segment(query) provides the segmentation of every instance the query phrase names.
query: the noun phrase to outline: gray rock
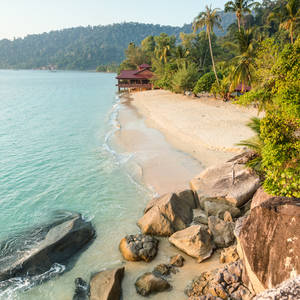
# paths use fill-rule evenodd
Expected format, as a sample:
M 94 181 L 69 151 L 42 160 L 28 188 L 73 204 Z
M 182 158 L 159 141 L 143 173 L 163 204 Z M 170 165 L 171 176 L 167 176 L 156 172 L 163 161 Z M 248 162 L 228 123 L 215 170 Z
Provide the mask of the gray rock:
M 31 276 L 43 274 L 51 268 L 55 263 L 66 264 L 71 257 L 77 253 L 95 238 L 95 231 L 91 223 L 84 220 L 80 214 L 75 214 L 67 212 L 56 215 L 55 220 L 49 223 L 40 225 L 32 228 L 27 231 L 10 238 L 0 244 L 0 281 L 6 280 L 14 277 Z
M 217 247 L 221 248 L 228 247 L 234 242 L 235 237 L 233 231 L 234 233 L 235 224 L 230 222 L 226 222 L 216 217 L 212 216 L 208 218 L 208 226 L 211 233 L 213 237 L 213 239 Z
M 144 216 L 138 221 L 138 225 L 141 229 L 144 234 L 147 234 L 161 236 L 169 236 L 175 232 L 181 230 L 185 228 L 191 223 L 193 215 L 192 208 L 183 201 L 175 194 L 167 194 L 159 198 L 152 200 L 146 207 Z
M 171 288 L 171 285 L 164 279 L 160 277 L 155 276 L 153 273 L 147 272 L 149 273 L 146 273 L 141 276 L 136 280 L 135 285 L 137 293 L 143 296 L 146 296 L 155 293 L 161 292 L 167 290 Z
M 122 292 L 122 288 L 121 286 L 124 275 L 125 268 L 121 267 L 116 269 L 103 271 L 96 274 L 92 277 L 90 284 L 90 300 L 120 300 Z
M 73 298 L 73 300 L 89 300 L 89 285 L 81 278 L 76 278 L 75 281 L 75 292 Z
M 180 200 L 182 200 L 186 204 L 193 209 L 196 209 L 199 205 L 198 206 L 198 201 L 196 201 L 194 193 L 192 190 L 184 190 L 178 193 L 177 194 Z
M 293 300 L 300 299 L 300 276 L 285 281 L 275 288 L 263 291 L 263 292 L 256 296 L 253 300 Z
M 240 209 L 231 205 L 227 203 L 224 203 L 224 200 L 202 200 L 204 210 L 208 216 L 215 216 L 220 218 L 223 219 L 226 211 L 230 213 L 233 217 L 237 217 L 241 215 L 241 213 Z
M 169 242 L 182 251 L 191 256 L 195 258 L 200 262 L 208 258 L 212 255 L 214 249 L 214 245 L 211 236 L 208 232 L 205 226 L 201 225 L 194 225 L 182 230 L 175 233 L 169 238 Z
M 153 272 L 156 276 L 160 277 L 158 276 L 166 276 L 170 275 L 171 272 L 173 267 L 171 265 L 167 264 L 161 264 L 157 265 L 153 270 Z
M 138 261 L 143 260 L 149 262 L 154 259 L 157 253 L 158 249 L 158 245 L 159 241 L 155 238 L 150 236 L 146 236 L 142 234 L 138 234 L 136 235 L 129 235 L 123 238 L 119 245 L 119 249 L 125 259 L 129 261 Z
M 203 224 L 207 225 L 208 223 L 208 217 L 206 212 L 200 209 L 194 209 L 193 212 L 193 224 L 198 225 Z
M 250 200 L 260 185 L 259 177 L 249 170 L 245 165 L 234 162 L 228 162 L 223 164 L 211 167 L 205 170 L 198 176 L 193 179 L 190 183 L 192 189 L 197 195 L 201 206 L 201 202 L 206 199 L 206 200 L 215 199 L 224 200 L 232 204 L 237 207 L 241 206 L 249 200 Z

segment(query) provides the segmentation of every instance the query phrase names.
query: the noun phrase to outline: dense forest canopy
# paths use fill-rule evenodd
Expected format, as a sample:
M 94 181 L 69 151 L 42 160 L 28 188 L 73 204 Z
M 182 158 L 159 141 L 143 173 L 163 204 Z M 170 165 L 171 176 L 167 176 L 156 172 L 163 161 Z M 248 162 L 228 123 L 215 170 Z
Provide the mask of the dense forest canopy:
M 0 40 L 0 68 L 29 69 L 39 68 L 50 65 L 54 65 L 59 69 L 95 70 L 97 66 L 110 64 L 114 63 L 119 64 L 124 58 L 124 51 L 131 41 L 138 45 L 145 38 L 150 35 L 158 35 L 162 32 L 179 37 L 180 32 L 191 33 L 191 24 L 180 27 L 135 23 L 122 23 L 104 26 L 97 26 L 79 27 L 28 36 L 24 38 L 19 38 L 12 41 L 6 39 Z M 219 35 L 225 34 L 227 28 L 234 20 L 234 14 L 230 13 L 228 14 L 223 14 L 223 27 L 225 31 L 221 31 L 215 32 Z

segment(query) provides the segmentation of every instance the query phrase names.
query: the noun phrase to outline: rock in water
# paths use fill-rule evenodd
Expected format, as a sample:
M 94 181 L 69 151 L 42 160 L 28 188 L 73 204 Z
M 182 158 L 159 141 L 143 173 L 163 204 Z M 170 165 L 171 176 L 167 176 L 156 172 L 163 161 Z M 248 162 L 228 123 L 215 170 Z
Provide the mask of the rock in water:
M 242 164 L 237 164 L 234 162 L 229 162 L 208 168 L 190 182 L 192 188 L 197 195 L 201 206 L 202 199 L 218 199 L 227 201 L 235 206 L 239 207 L 246 203 L 254 194 L 260 185 L 260 181 L 258 176 L 254 174 Z
M 295 277 L 300 274 L 300 199 L 287 198 L 283 197 L 274 197 L 264 202 L 259 206 L 252 209 L 249 216 L 238 223 L 235 232 L 237 239 L 239 256 L 243 259 L 244 265 L 248 279 L 249 288 L 252 288 L 257 294 L 266 289 L 273 288 L 284 281 Z
M 144 216 L 138 221 L 138 225 L 141 229 L 144 234 L 147 234 L 161 236 L 169 236 L 175 232 L 181 230 L 185 228 L 191 223 L 193 216 L 192 207 L 187 204 L 188 202 L 180 199 L 177 195 L 173 193 L 174 194 L 167 194 L 159 198 L 150 201 L 145 210 Z
M 209 234 L 205 225 L 194 225 L 180 231 L 178 231 L 169 238 L 170 243 L 187 254 L 195 258 L 200 262 L 208 258 L 212 255 L 214 248 L 214 244 L 213 244 L 211 235 Z
M 128 235 L 121 240 L 119 247 L 120 251 L 125 259 L 129 261 L 138 261 L 143 260 L 149 262 L 156 256 L 158 248 L 159 241 L 154 237 L 148 236 L 141 234 L 135 235 Z
M 141 276 L 136 280 L 135 285 L 137 293 L 143 296 L 147 296 L 147 295 L 167 290 L 171 287 L 169 283 L 164 279 L 160 277 L 155 276 L 153 273 L 147 272 L 149 273 L 146 273 Z
M 89 298 L 89 285 L 81 278 L 76 278 L 75 281 L 75 293 L 73 297 L 73 300 L 88 300 Z
M 100 272 L 93 276 L 90 283 L 90 300 L 118 300 L 121 298 L 122 290 L 121 284 L 124 276 L 125 267 Z
M 84 220 L 80 214 L 65 213 L 56 217 L 52 223 L 42 224 L 9 239 L 0 244 L 0 281 L 6 280 L 14 277 L 31 276 L 43 274 L 51 268 L 55 263 L 66 264 L 68 260 L 91 241 L 95 238 L 95 231 L 91 223 Z

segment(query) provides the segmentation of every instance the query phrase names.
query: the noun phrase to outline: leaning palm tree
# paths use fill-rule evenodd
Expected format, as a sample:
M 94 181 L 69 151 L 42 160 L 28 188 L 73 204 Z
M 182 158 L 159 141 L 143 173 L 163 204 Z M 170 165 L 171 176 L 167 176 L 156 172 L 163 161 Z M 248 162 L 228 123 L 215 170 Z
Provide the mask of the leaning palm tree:
M 253 0 L 233 0 L 235 1 L 230 1 L 225 4 L 225 8 L 224 11 L 227 12 L 235 12 L 237 19 L 238 26 L 239 32 L 241 29 L 241 21 L 243 14 L 246 14 L 251 13 L 251 9 L 254 5 L 255 6 L 260 4 L 257 2 L 253 2 Z
M 218 8 L 214 9 L 211 8 L 211 5 L 210 7 L 206 6 L 206 11 L 200 13 L 194 20 L 193 24 L 193 28 L 194 32 L 205 27 L 206 27 L 206 33 L 208 37 L 209 43 L 210 52 L 211 56 L 213 69 L 216 79 L 216 80 L 219 85 L 219 81 L 216 70 L 215 65 L 212 48 L 211 41 L 211 33 L 213 33 L 213 29 L 215 25 L 216 26 L 220 29 L 222 29 L 222 27 L 220 23 L 221 22 L 221 18 L 218 14 Z
M 280 26 L 280 27 L 285 29 L 289 31 L 290 33 L 290 37 L 292 45 L 294 40 L 293 36 L 294 32 L 294 31 L 298 22 L 299 22 L 300 18 L 299 0 L 289 0 L 287 4 L 286 5 L 287 15 L 286 20 L 281 23 Z

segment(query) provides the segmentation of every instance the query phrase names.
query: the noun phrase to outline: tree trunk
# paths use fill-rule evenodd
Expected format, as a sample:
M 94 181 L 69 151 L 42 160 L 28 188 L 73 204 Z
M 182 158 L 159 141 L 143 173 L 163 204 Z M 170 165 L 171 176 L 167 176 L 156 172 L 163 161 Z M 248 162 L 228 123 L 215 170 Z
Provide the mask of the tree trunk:
M 241 17 L 238 15 L 237 14 L 237 20 L 239 33 L 240 32 L 240 28 L 241 30 L 240 25 Z
M 293 44 L 293 28 L 291 27 L 291 30 L 290 31 L 291 44 Z M 291 25 L 292 26 L 292 25 Z
M 219 84 L 219 80 L 217 75 L 214 61 L 212 48 L 211 43 L 210 32 L 208 32 L 209 45 L 210 49 L 211 58 L 213 67 L 213 69 L 216 79 L 218 86 Z

